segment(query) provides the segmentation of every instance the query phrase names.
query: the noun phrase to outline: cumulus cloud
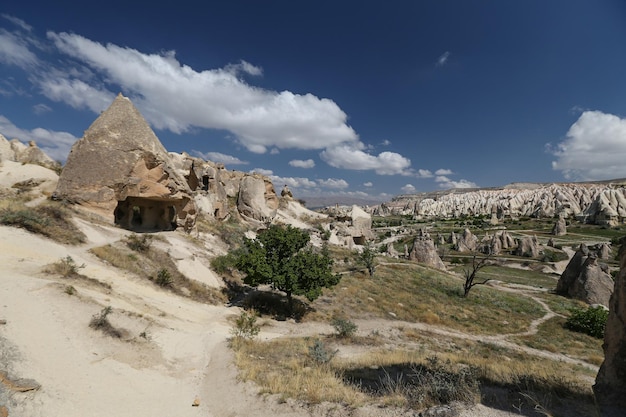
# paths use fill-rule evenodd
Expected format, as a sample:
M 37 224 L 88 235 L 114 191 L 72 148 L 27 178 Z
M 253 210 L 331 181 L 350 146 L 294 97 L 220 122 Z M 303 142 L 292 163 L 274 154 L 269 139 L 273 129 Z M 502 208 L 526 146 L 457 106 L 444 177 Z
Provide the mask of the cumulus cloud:
M 30 130 L 22 129 L 16 126 L 8 119 L 0 114 L 0 133 L 8 139 L 16 138 L 23 142 L 34 141 L 47 155 L 56 160 L 65 161 L 73 144 L 78 138 L 67 132 L 62 132 L 49 130 L 38 128 Z
M 436 66 L 442 66 L 446 64 L 450 56 L 450 52 L 448 51 L 446 51 L 437 59 Z
M 333 167 L 354 170 L 373 170 L 380 175 L 394 175 L 398 174 L 405 175 L 413 175 L 410 169 L 411 161 L 399 154 L 392 152 L 383 152 L 378 155 L 372 155 L 365 152 L 357 146 L 346 144 L 342 144 L 323 151 L 320 155 L 323 160 Z
M 447 169 L 437 169 L 439 170 L 435 171 L 435 175 L 440 176 L 452 175 L 453 173 L 451 170 Z
M 192 153 L 197 156 L 205 160 L 222 163 L 226 165 L 247 165 L 249 162 L 241 160 L 234 156 L 229 155 L 217 152 L 208 152 L 204 153 L 199 151 L 194 150 Z
M 476 183 L 463 179 L 458 181 L 454 181 L 445 176 L 437 176 L 434 181 L 437 182 L 441 188 L 447 189 L 456 188 L 476 188 L 478 187 Z
M 342 179 L 338 179 L 328 178 L 330 179 L 323 180 L 319 180 L 317 181 L 318 185 L 325 188 L 336 189 L 344 189 L 349 187 L 349 183 Z
M 290 166 L 301 168 L 305 168 L 306 169 L 315 167 L 315 162 L 311 159 L 307 159 L 309 160 L 291 160 L 289 163 Z
M 423 169 L 419 169 L 417 172 L 417 177 L 420 178 L 432 178 L 433 176 L 432 172 L 428 170 Z
M 260 168 L 255 168 L 250 171 L 252 173 L 256 173 L 267 176 L 271 176 L 273 175 L 273 171 L 271 170 Z
M 407 194 L 413 193 L 417 190 L 416 189 L 412 184 L 407 184 L 402 187 L 401 188 L 402 191 Z
M 230 64 L 226 66 L 225 70 L 235 75 L 242 73 L 255 76 L 259 76 L 263 74 L 263 72 L 261 68 L 242 60 L 237 64 Z
M 367 182 L 363 183 L 363 186 L 368 187 L 372 187 L 373 185 L 373 183 L 371 182 Z
M 557 158 L 552 163 L 552 169 L 561 171 L 565 178 L 572 180 L 600 180 L 626 177 L 626 124 L 626 120 L 617 116 L 597 111 L 585 111 L 569 129 L 564 140 L 556 145 L 555 147 L 548 145 L 548 150 Z

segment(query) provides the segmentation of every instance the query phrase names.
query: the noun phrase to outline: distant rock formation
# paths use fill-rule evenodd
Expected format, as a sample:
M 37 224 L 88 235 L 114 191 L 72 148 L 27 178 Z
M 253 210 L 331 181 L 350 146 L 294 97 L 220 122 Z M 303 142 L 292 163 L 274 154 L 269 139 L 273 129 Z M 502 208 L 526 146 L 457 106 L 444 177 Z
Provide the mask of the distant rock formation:
M 175 169 L 171 158 L 146 121 L 129 99 L 120 94 L 109 107 L 93 123 L 85 132 L 83 137 L 74 144 L 61 175 L 54 197 L 102 210 L 108 214 L 114 214 L 114 222 L 125 228 L 142 231 L 159 230 L 169 230 L 179 226 L 189 231 L 194 225 L 197 210 L 187 181 Z
M 622 247 L 620 251 L 620 270 L 614 284 L 614 290 L 609 302 L 609 316 L 606 324 L 603 348 L 605 358 L 596 377 L 596 382 L 593 388 L 600 417 L 622 417 L 626 408 L 626 327 L 623 323 L 626 323 L 626 248 Z
M 589 304 L 600 304 L 608 307 L 611 294 L 613 291 L 613 282 L 606 266 L 598 263 L 596 252 L 592 251 L 582 243 L 568 264 L 557 283 L 556 292 L 585 302 Z
M 395 248 L 394 247 L 392 242 L 389 242 L 387 245 L 386 252 L 387 256 L 394 258 L 399 258 L 399 254 Z
M 536 236 L 524 236 L 518 240 L 518 245 L 514 252 L 514 254 L 518 256 L 531 257 L 538 257 L 540 253 L 539 249 L 539 245 Z
M 470 230 L 466 228 L 463 233 L 460 237 L 456 238 L 456 244 L 454 249 L 459 252 L 473 252 L 477 251 L 478 247 L 478 238 L 472 234 Z
M 559 217 L 552 230 L 551 234 L 557 236 L 563 236 L 567 234 L 566 225 L 566 221 L 563 217 Z
M 240 213 L 245 216 L 263 222 L 270 222 L 274 217 L 278 208 L 278 198 L 274 191 L 273 185 L 269 179 L 258 174 L 243 177 L 239 189 L 238 201 L 237 206 Z
M 516 242 L 514 238 L 512 238 L 508 232 L 503 230 L 497 232 L 492 236 L 486 235 L 481 242 L 479 250 L 482 253 L 495 255 L 499 255 L 503 250 L 509 249 L 515 246 Z
M 284 186 L 281 192 L 281 197 L 288 198 L 293 198 L 293 195 L 291 191 L 287 185 L 284 185 Z
M 350 247 L 355 244 L 358 245 L 364 245 L 367 241 L 373 239 L 374 235 L 371 229 L 372 225 L 372 220 L 371 215 L 366 212 L 358 206 L 337 206 L 325 208 L 322 212 L 330 217 L 332 222 L 332 226 L 337 236 L 337 243 Z
M 425 264 L 438 269 L 445 270 L 445 265 L 437 253 L 435 245 L 429 234 L 423 230 L 421 230 L 418 236 L 414 240 L 407 259 Z
M 457 189 L 418 194 L 397 196 L 390 201 L 370 208 L 370 213 L 377 216 L 396 215 L 412 215 L 421 218 L 453 218 L 482 216 L 491 216 L 493 222 L 493 213 L 497 212 L 496 219 L 527 217 L 555 217 L 574 218 L 580 221 L 603 225 L 614 226 L 626 222 L 626 187 L 623 180 L 613 182 L 542 184 L 514 184 L 501 188 L 479 189 Z
M 31 141 L 26 145 L 17 139 L 7 140 L 4 136 L 0 134 L 0 161 L 7 160 L 27 164 L 35 164 L 57 171 L 61 168 L 60 163 L 52 159 L 36 145 L 35 141 Z

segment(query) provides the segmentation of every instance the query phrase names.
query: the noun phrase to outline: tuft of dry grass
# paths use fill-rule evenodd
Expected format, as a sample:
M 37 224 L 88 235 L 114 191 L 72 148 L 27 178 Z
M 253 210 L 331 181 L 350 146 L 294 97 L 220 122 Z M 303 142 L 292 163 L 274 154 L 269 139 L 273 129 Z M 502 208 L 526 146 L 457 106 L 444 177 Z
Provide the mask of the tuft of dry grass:
M 74 224 L 71 220 L 71 212 L 59 202 L 46 202 L 37 206 L 33 207 L 26 206 L 21 200 L 13 200 L 10 204 L 6 204 L 0 211 L 0 224 L 22 228 L 34 233 L 42 235 L 61 243 L 74 245 L 86 242 L 86 237 Z
M 215 304 L 226 302 L 226 297 L 220 290 L 212 288 L 205 284 L 188 278 L 179 271 L 174 261 L 167 252 L 150 246 L 138 252 L 129 249 L 126 243 L 118 242 L 115 246 L 111 244 L 93 248 L 89 250 L 98 257 L 116 267 L 130 272 L 140 277 L 153 281 L 156 285 L 180 295 L 186 296 L 200 302 Z

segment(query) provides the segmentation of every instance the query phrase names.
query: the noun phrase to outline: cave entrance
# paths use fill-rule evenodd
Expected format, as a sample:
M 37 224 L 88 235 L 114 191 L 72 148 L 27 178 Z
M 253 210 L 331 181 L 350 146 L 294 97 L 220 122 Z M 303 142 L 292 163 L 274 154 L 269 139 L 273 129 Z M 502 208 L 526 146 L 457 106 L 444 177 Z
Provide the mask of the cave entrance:
M 176 227 L 176 217 L 177 211 L 174 202 L 170 201 L 155 200 L 146 198 L 134 197 L 129 197 L 125 200 L 119 201 L 114 212 L 115 221 L 120 227 L 137 232 L 148 232 L 174 230 Z

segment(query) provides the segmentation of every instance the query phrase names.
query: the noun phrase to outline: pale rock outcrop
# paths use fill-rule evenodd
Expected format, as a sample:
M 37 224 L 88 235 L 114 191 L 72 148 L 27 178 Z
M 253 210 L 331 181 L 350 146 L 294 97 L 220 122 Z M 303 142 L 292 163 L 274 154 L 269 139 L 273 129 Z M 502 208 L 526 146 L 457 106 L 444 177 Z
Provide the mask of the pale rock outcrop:
M 61 166 L 59 162 L 55 161 L 51 158 L 42 150 L 38 147 L 34 141 L 30 141 L 27 146 L 17 139 L 7 140 L 4 136 L 0 134 L 0 161 L 7 160 L 27 164 L 32 164 L 39 165 L 52 170 L 58 171 Z
M 386 252 L 387 256 L 394 258 L 399 258 L 399 254 L 397 250 L 394 247 L 392 242 L 389 242 L 387 245 Z
M 608 260 L 611 256 L 611 248 L 609 244 L 605 243 L 604 243 L 602 244 L 601 244 L 597 251 L 598 257 L 600 259 L 604 260 Z
M 551 234 L 557 236 L 563 236 L 567 234 L 566 220 L 562 217 L 559 217 L 559 218 L 553 227 Z
M 621 247 L 620 252 L 620 270 L 614 284 L 614 290 L 609 302 L 609 313 L 606 325 L 603 348 L 605 358 L 597 375 L 594 390 L 596 403 L 600 417 L 623 417 L 626 409 L 626 247 Z
M 514 254 L 518 256 L 530 257 L 534 258 L 540 255 L 539 245 L 536 236 L 525 236 L 517 240 L 518 244 L 516 250 L 515 248 Z
M 419 235 L 414 240 L 410 251 L 408 257 L 409 260 L 419 262 L 438 269 L 445 270 L 445 266 L 438 254 L 433 241 L 425 231 L 421 231 Z
M 237 202 L 237 207 L 240 214 L 247 217 L 263 222 L 269 222 L 275 217 L 279 204 L 278 198 L 275 193 L 272 182 L 268 178 L 258 174 L 250 174 L 243 177 L 240 184 Z
M 344 236 L 349 238 L 350 244 L 362 245 L 374 238 L 374 234 L 371 229 L 372 221 L 371 215 L 358 206 L 338 206 L 328 207 L 323 210 L 323 213 L 328 215 L 332 220 L 332 226 L 338 236 Z
M 370 207 L 370 213 L 381 216 L 390 215 L 418 215 L 422 218 L 457 218 L 465 216 L 472 217 L 480 215 L 489 216 L 496 212 L 498 220 L 508 217 L 514 219 L 524 216 L 529 217 L 553 217 L 574 218 L 580 221 L 614 226 L 626 222 L 626 187 L 620 180 L 614 183 L 606 182 L 599 183 L 539 184 L 519 183 L 500 188 L 480 189 L 456 189 L 409 195 L 400 195 L 382 205 Z
M 614 283 L 609 273 L 606 265 L 602 265 L 597 262 L 597 255 L 594 251 L 590 251 L 583 243 L 581 245 L 568 264 L 557 283 L 556 291 L 557 293 L 581 300 L 589 304 L 599 304 L 604 306 L 608 306 Z
M 283 189 L 281 191 L 281 197 L 286 198 L 293 198 L 293 195 L 291 191 L 287 185 L 284 185 Z
M 472 234 L 470 230 L 466 228 L 461 236 L 457 238 L 456 247 L 455 245 L 455 250 L 459 252 L 473 252 L 477 251 L 478 247 L 478 238 Z
M 129 99 L 120 94 L 106 111 L 102 113 L 85 132 L 83 137 L 75 143 L 69 155 L 53 197 L 90 207 L 113 217 L 115 222 L 125 228 L 136 230 L 167 230 L 180 226 L 189 231 L 195 224 L 196 208 L 188 183 L 176 170 L 169 155 L 148 124 Z

